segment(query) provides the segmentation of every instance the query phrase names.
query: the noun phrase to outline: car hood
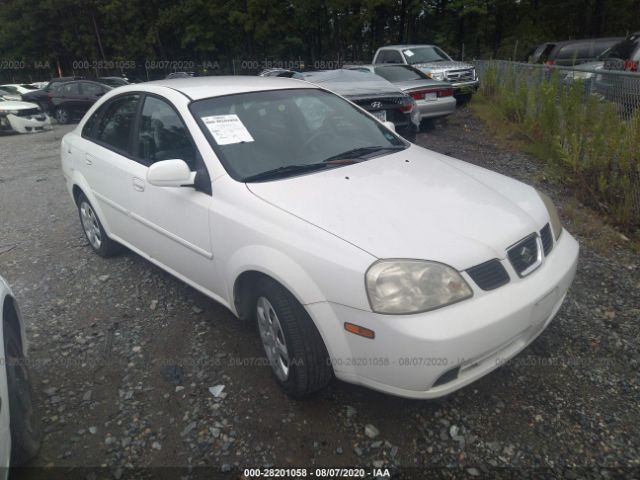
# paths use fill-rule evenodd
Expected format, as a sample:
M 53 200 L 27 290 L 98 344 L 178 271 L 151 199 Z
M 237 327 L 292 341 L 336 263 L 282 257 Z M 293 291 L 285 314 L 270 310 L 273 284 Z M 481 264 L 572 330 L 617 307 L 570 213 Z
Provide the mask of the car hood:
M 24 110 L 28 109 L 39 108 L 37 104 L 27 102 L 17 101 L 0 101 L 0 111 L 13 110 Z
M 413 145 L 407 150 L 356 164 L 283 180 L 246 184 L 249 190 L 263 200 L 337 236 L 378 258 L 410 258 L 435 260 L 463 270 L 493 258 L 504 258 L 506 248 L 539 229 L 548 221 L 545 207 L 533 188 L 485 169 Z
M 473 68 L 473 66 L 467 63 L 456 61 L 437 61 L 435 62 L 429 62 L 414 64 L 412 66 L 421 70 L 425 72 L 439 72 L 458 69 L 466 69 Z

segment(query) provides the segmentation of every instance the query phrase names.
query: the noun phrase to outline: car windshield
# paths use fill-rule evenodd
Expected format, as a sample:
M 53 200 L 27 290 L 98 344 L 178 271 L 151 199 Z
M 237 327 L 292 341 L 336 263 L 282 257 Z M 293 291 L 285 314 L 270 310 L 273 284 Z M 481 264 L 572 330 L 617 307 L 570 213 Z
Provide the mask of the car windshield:
M 37 87 L 27 84 L 22 84 L 21 87 L 28 90 L 37 90 Z
M 398 66 L 375 67 L 375 73 L 390 82 L 397 82 L 419 80 L 427 79 L 428 77 L 420 72 L 411 67 L 398 65 Z
M 262 181 L 345 165 L 406 148 L 407 144 L 377 121 L 344 99 L 323 90 L 305 88 L 244 93 L 200 100 L 191 104 L 190 109 L 229 174 L 238 181 Z
M 403 49 L 402 52 L 408 64 L 415 64 L 431 62 L 447 61 L 451 61 L 451 59 L 446 53 L 436 46 L 431 46 L 427 47 L 419 47 Z

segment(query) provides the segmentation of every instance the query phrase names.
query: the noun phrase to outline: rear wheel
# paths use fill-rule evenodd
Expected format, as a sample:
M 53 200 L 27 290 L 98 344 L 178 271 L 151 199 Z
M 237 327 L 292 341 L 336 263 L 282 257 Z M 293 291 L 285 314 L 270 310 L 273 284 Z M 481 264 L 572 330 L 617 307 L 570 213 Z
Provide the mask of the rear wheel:
M 78 210 L 82 226 L 86 237 L 93 250 L 99 255 L 103 257 L 110 257 L 122 251 L 122 246 L 108 237 L 92 205 L 83 193 L 80 193 L 77 200 Z
M 21 465 L 34 456 L 38 451 L 42 434 L 40 419 L 34 408 L 30 377 L 26 359 L 23 354 L 18 327 L 12 322 L 5 322 L 3 326 L 4 343 L 9 402 L 11 445 L 11 465 Z
M 69 113 L 66 109 L 62 107 L 58 107 L 55 111 L 55 117 L 58 122 L 59 123 L 64 125 L 65 124 L 69 123 L 70 119 Z
M 301 397 L 321 389 L 328 385 L 333 377 L 333 373 L 326 348 L 320 334 L 304 308 L 284 287 L 271 279 L 262 279 L 257 286 L 255 312 L 259 331 L 264 349 L 271 366 L 276 381 L 287 394 L 296 397 Z

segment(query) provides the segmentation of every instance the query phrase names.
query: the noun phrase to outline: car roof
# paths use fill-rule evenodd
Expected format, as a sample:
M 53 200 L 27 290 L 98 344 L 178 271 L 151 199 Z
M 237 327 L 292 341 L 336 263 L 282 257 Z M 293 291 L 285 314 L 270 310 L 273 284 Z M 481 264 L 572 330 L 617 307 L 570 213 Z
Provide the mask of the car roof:
M 403 49 L 407 48 L 426 47 L 434 47 L 437 45 L 431 44 L 395 44 L 393 45 L 387 45 L 383 47 L 380 48 L 383 49 Z
M 304 81 L 287 78 L 250 76 L 204 76 L 187 78 L 165 79 L 119 87 L 119 92 L 134 91 L 144 91 L 146 86 L 157 86 L 179 91 L 192 100 L 250 92 L 272 90 L 281 90 L 295 88 L 314 88 L 314 86 Z

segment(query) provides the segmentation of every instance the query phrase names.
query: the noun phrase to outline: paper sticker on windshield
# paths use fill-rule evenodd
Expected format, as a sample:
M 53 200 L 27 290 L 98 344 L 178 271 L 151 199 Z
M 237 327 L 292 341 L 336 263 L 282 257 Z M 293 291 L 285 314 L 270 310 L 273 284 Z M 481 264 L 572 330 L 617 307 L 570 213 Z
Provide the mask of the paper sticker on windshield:
M 249 132 L 236 114 L 230 114 L 228 115 L 221 115 L 202 117 L 203 121 L 218 145 L 224 145 L 248 142 L 253 142 L 254 140 Z
M 410 50 L 404 50 L 403 53 L 408 57 L 412 57 L 414 54 L 415 53 Z

